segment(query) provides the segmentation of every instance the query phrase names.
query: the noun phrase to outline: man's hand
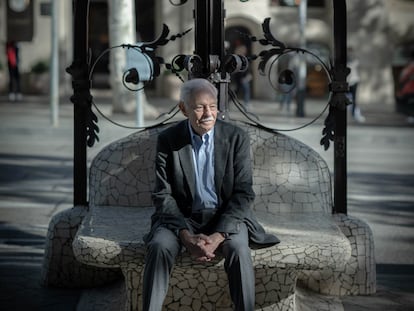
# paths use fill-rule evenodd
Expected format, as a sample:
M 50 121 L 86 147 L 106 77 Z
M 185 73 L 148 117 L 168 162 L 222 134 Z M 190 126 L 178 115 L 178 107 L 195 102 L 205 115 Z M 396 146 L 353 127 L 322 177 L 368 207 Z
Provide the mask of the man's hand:
M 221 233 L 216 232 L 216 233 L 211 234 L 209 237 L 209 243 L 206 243 L 204 246 L 208 253 L 213 254 L 215 254 L 215 252 L 220 245 L 225 239 Z
M 184 229 L 180 231 L 180 238 L 182 242 L 187 249 L 193 257 L 195 257 L 197 261 L 204 262 L 208 262 L 212 260 L 215 256 L 215 252 L 218 247 L 224 240 L 223 235 L 219 233 L 215 233 L 209 236 L 203 234 L 199 234 L 193 235 L 189 231 Z

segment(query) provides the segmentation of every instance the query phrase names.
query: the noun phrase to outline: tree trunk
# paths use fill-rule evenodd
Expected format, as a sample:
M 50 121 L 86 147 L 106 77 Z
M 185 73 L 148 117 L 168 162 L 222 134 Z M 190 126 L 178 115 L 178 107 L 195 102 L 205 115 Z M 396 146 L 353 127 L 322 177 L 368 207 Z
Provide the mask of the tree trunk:
M 109 0 L 109 16 L 108 20 L 109 24 L 109 34 L 110 46 L 117 46 L 123 44 L 136 44 L 136 38 L 135 1 L 131 0 Z M 123 74 L 126 69 L 126 49 L 121 48 L 111 49 L 110 56 L 110 84 L 112 91 L 112 107 L 114 112 L 129 113 L 134 111 L 136 107 L 136 94 L 123 86 L 122 80 Z

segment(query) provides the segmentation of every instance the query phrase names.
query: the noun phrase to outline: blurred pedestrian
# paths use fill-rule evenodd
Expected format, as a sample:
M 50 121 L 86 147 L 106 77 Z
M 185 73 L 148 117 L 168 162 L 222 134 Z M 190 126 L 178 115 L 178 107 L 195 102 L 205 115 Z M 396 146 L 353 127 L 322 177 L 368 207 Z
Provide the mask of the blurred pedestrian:
M 399 77 L 397 91 L 396 90 L 397 111 L 405 114 L 409 115 L 409 119 L 410 123 L 414 115 L 414 50 L 411 54 L 411 60 L 402 70 Z
M 7 58 L 9 73 L 9 101 L 20 101 L 22 98 L 20 83 L 19 60 L 19 53 L 17 43 L 14 41 L 7 41 L 6 46 L 6 50 Z
M 359 68 L 359 60 L 355 56 L 353 48 L 348 48 L 348 58 L 347 67 L 351 70 L 349 75 L 347 76 L 347 80 L 349 87 L 349 93 L 348 95 L 351 102 L 351 114 L 354 120 L 358 122 L 365 122 L 365 118 L 362 114 L 356 100 L 357 88 L 360 81 Z
M 234 80 L 236 84 L 236 89 L 235 93 L 238 94 L 240 91 L 243 95 L 243 99 L 246 110 L 249 111 L 250 109 L 249 105 L 251 97 L 251 88 L 250 84 L 252 79 L 252 75 L 247 67 L 247 70 L 240 72 L 236 72 L 233 76 Z M 236 45 L 234 50 L 234 54 L 243 56 L 247 57 L 248 51 L 246 46 L 240 40 L 236 40 Z
M 293 56 L 288 53 L 281 56 L 278 64 L 279 68 L 278 74 L 279 74 L 277 81 L 278 89 L 281 92 L 279 105 L 281 112 L 285 109 L 288 114 L 290 114 L 291 108 L 290 110 L 292 99 L 296 96 L 297 68 L 297 57 Z

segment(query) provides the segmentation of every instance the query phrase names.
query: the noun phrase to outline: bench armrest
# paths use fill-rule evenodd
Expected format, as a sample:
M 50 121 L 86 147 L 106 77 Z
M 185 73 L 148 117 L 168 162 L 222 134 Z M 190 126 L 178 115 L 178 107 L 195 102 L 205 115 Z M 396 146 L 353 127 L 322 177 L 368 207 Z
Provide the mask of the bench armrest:
M 77 233 L 73 242 L 73 249 L 77 260 L 90 265 L 106 267 L 118 267 L 123 262 L 136 260 L 144 256 L 144 245 L 143 236 L 149 232 L 150 226 L 151 216 L 154 211 L 154 207 L 132 207 L 110 206 L 93 206 L 88 214 L 84 219 Z

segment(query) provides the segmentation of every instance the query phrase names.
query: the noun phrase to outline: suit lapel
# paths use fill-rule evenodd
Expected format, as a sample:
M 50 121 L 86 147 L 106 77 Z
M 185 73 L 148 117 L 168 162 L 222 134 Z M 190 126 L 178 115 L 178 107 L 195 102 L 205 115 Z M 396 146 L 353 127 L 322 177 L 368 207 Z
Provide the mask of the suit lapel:
M 186 133 L 183 135 L 177 137 L 182 137 L 182 139 L 179 139 L 179 143 L 180 147 L 178 149 L 178 153 L 181 167 L 188 184 L 191 194 L 191 195 L 194 200 L 195 190 L 195 177 L 193 159 L 192 154 L 192 150 L 190 134 L 188 129 L 188 125 L 186 121 L 185 121 L 180 124 L 181 127 L 178 133 Z
M 221 195 L 221 191 L 227 160 L 229 149 L 229 143 L 227 138 L 226 140 L 226 134 L 223 130 L 219 120 L 216 122 L 215 129 L 215 136 L 214 140 L 215 146 L 214 150 L 215 158 L 214 162 L 215 172 L 215 177 L 214 175 L 215 182 L 216 192 L 220 199 Z

